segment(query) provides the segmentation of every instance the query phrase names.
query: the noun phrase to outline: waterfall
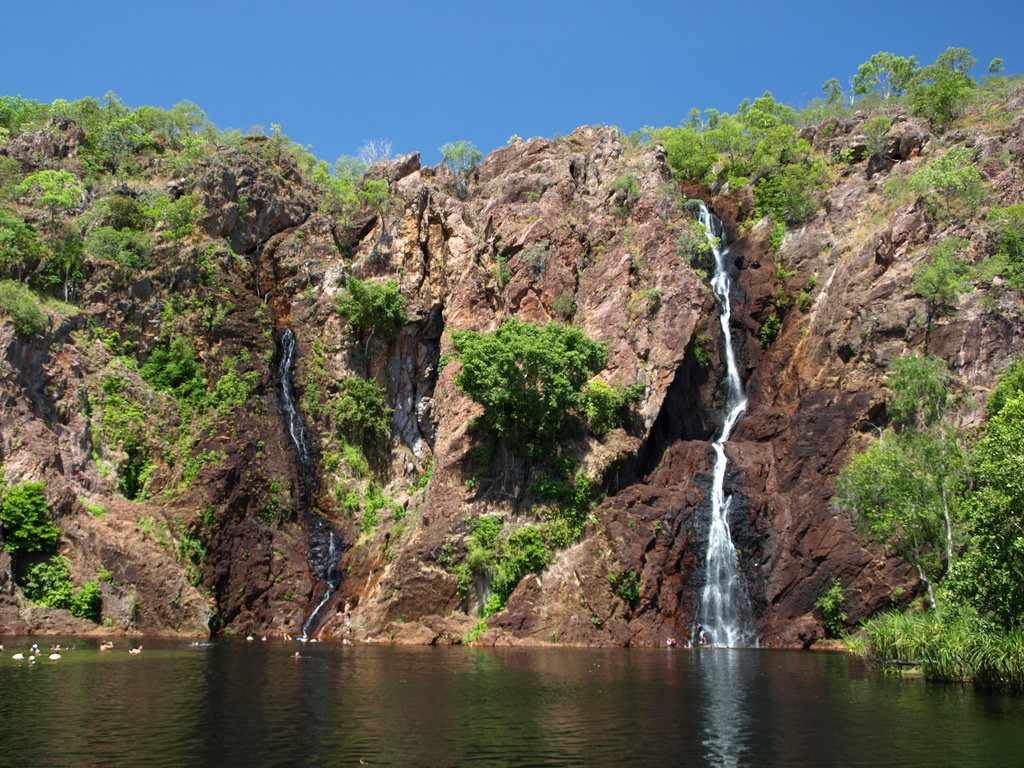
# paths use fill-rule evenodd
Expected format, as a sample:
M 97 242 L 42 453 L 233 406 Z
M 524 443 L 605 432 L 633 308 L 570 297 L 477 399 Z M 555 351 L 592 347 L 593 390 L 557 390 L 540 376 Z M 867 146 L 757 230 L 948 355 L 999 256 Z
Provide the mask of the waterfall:
M 698 618 L 704 627 L 708 643 L 716 646 L 736 647 L 754 644 L 757 640 L 745 626 L 749 608 L 739 573 L 738 555 L 732 542 L 728 520 L 731 498 L 724 493 L 724 482 L 728 461 L 724 447 L 747 405 L 731 339 L 730 322 L 731 313 L 730 296 L 731 282 L 725 261 L 726 251 L 722 223 L 701 203 L 699 220 L 705 227 L 714 259 L 714 270 L 711 286 L 718 305 L 725 353 L 727 372 L 724 388 L 724 420 L 721 431 L 712 446 L 715 454 L 713 474 L 711 518 L 705 565 L 705 582 L 702 590 Z
M 281 356 L 277 372 L 281 391 L 281 402 L 289 434 L 295 447 L 299 463 L 300 481 L 308 506 L 308 496 L 312 486 L 313 467 L 304 423 L 294 403 L 294 390 L 291 372 L 294 362 L 296 344 L 294 335 L 291 329 L 286 329 L 281 338 Z
M 340 557 L 334 532 L 323 518 L 312 510 L 312 492 L 315 481 L 315 471 L 305 425 L 295 405 L 292 371 L 294 364 L 296 345 L 295 337 L 291 329 L 285 329 L 280 338 L 280 357 L 277 372 L 280 388 L 282 415 L 296 452 L 305 519 L 309 540 L 309 566 L 315 580 L 313 599 L 321 595 L 318 603 L 304 623 L 302 628 L 304 636 L 317 631 L 321 625 L 316 620 L 320 610 L 334 594 L 341 581 L 338 563 Z

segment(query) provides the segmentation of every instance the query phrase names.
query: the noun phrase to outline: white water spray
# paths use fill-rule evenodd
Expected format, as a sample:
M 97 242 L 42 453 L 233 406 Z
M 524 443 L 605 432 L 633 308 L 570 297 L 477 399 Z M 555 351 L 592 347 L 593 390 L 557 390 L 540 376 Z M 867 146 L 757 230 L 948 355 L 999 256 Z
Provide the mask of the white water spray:
M 704 627 L 708 643 L 716 646 L 737 647 L 753 644 L 756 640 L 744 625 L 749 609 L 739 574 L 739 561 L 731 536 L 728 520 L 731 498 L 724 493 L 724 480 L 728 462 L 724 447 L 747 405 L 731 339 L 730 324 L 730 278 L 724 262 L 724 231 L 720 221 L 701 204 L 699 220 L 705 227 L 714 258 L 714 270 L 711 285 L 718 304 L 727 366 L 724 403 L 725 419 L 720 433 L 713 444 L 715 459 L 713 471 L 711 524 L 709 532 L 705 571 L 706 575 L 698 617 Z

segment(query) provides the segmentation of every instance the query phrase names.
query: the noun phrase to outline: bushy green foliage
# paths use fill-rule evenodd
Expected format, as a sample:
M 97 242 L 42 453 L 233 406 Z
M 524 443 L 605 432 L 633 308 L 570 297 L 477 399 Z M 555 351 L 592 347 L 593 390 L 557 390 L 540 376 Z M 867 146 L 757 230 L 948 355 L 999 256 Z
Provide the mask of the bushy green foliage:
M 840 578 L 835 577 L 828 591 L 815 601 L 815 606 L 821 610 L 823 618 L 823 624 L 827 635 L 831 637 L 839 637 L 844 633 L 847 616 L 842 607 L 844 596 Z
M 639 200 L 641 189 L 634 173 L 624 173 L 613 180 L 610 186 L 615 206 L 615 212 L 620 215 L 628 214 Z
M 139 498 L 144 492 L 153 468 L 149 443 L 146 432 L 146 412 L 143 406 L 132 397 L 122 378 L 112 371 L 103 375 L 102 433 L 103 439 L 113 446 L 119 446 L 126 456 L 120 468 L 119 481 L 121 492 L 129 499 Z
M 925 300 L 926 308 L 927 338 L 930 339 L 930 333 L 933 322 L 938 318 L 950 312 L 958 302 L 959 296 L 968 291 L 973 271 L 970 264 L 958 255 L 970 245 L 968 240 L 961 238 L 947 238 L 932 249 L 928 261 L 917 269 L 914 275 L 912 284 L 914 292 Z
M 627 425 L 630 417 L 630 407 L 643 399 L 645 385 L 637 384 L 625 388 L 616 386 L 614 387 L 599 379 L 595 379 L 587 384 L 583 393 L 584 410 L 586 414 L 591 432 L 600 437 L 613 428 Z
M 989 271 L 1001 275 L 1012 285 L 1018 288 L 1024 288 L 1024 203 L 1005 207 L 993 207 L 986 218 L 991 244 L 991 254 L 988 266 Z
M 707 368 L 711 363 L 711 354 L 708 349 L 713 339 L 710 334 L 704 334 L 691 337 L 688 347 L 688 351 L 700 368 Z
M 967 460 L 962 436 L 955 422 L 950 423 L 947 418 L 950 382 L 945 363 L 935 358 L 909 355 L 894 362 L 894 373 L 888 384 L 895 394 L 889 408 L 894 420 L 902 429 L 887 431 L 863 453 L 853 457 L 837 478 L 834 502 L 882 544 L 914 565 L 928 589 L 934 605 L 932 584 L 946 575 L 954 558 L 954 539 L 960 526 L 962 501 L 968 485 Z
M 462 364 L 454 381 L 464 393 L 485 409 L 477 424 L 520 454 L 531 459 L 553 456 L 557 451 L 557 445 L 572 429 L 572 425 L 584 413 L 585 401 L 583 387 L 587 380 L 604 368 L 608 353 L 604 346 L 589 339 L 581 328 L 553 323 L 544 326 L 519 322 L 513 318 L 486 335 L 469 329 L 452 333 L 453 358 Z
M 133 197 L 125 195 L 113 195 L 97 203 L 96 208 L 99 213 L 105 212 L 103 218 L 104 224 L 117 230 L 129 230 L 144 231 L 152 227 L 160 210 L 146 206 Z
M 206 213 L 205 208 L 199 204 L 199 192 L 194 192 L 187 195 L 183 195 L 176 200 L 172 201 L 167 198 L 161 198 L 156 201 L 161 211 L 165 223 L 164 236 L 174 240 L 183 240 L 189 237 L 194 233 L 196 224 Z
M 88 581 L 80 589 L 73 593 L 68 608 L 72 615 L 98 623 L 100 622 L 102 609 L 102 600 L 99 583 L 95 581 Z
M 955 203 L 959 208 L 973 214 L 980 206 L 984 192 L 984 184 L 980 174 L 974 164 L 972 151 L 964 147 L 954 147 L 911 175 L 909 185 L 912 190 L 924 196 L 930 207 L 929 212 L 937 219 L 943 212 L 946 218 L 952 218 Z
M 538 528 L 530 525 L 516 529 L 509 535 L 505 550 L 499 554 L 491 584 L 491 595 L 483 610 L 483 618 L 487 618 L 505 607 L 508 598 L 523 577 L 529 573 L 541 569 L 550 559 L 550 553 Z
M 361 281 L 350 277 L 345 293 L 338 300 L 338 311 L 347 318 L 349 324 L 361 334 L 378 330 L 388 338 L 395 338 L 403 325 L 409 320 L 403 309 L 405 302 L 396 280 L 390 280 L 382 284 Z
M 358 377 L 351 377 L 340 383 L 341 397 L 331 407 L 331 416 L 336 430 L 343 439 L 367 449 L 379 449 L 383 446 L 390 434 L 391 417 L 394 410 L 386 406 L 385 391 L 375 380 Z
M 67 609 L 71 602 L 73 587 L 66 559 L 60 554 L 47 560 L 30 565 L 21 581 L 22 590 L 28 599 L 37 604 L 49 607 Z
M 861 129 L 865 135 L 866 139 L 868 157 L 882 157 L 887 149 L 885 138 L 892 126 L 892 122 L 888 116 L 879 114 L 862 123 Z
M 18 135 L 27 129 L 40 126 L 49 114 L 49 106 L 32 99 L 24 99 L 20 97 L 5 96 L 0 98 L 0 141 L 5 141 Z
M 977 84 L 969 74 L 970 70 L 977 61 L 967 49 L 950 47 L 938 57 L 936 63 L 926 68 L 921 72 L 913 100 L 913 104 L 915 112 L 929 119 L 934 129 L 941 133 L 945 131 L 951 121 L 963 114 L 973 97 Z
M 471 525 L 471 532 L 466 545 L 467 550 L 466 563 L 471 573 L 478 575 L 487 575 L 494 564 L 498 547 L 501 542 L 500 536 L 503 530 L 503 523 L 501 517 L 497 515 L 487 515 L 476 519 Z
M 10 211 L 0 208 L 0 277 L 20 281 L 32 274 L 46 257 L 46 249 L 40 241 L 35 230 Z
M 387 214 L 397 202 L 391 197 L 389 185 L 386 179 L 375 180 L 366 178 L 358 189 L 356 194 L 359 201 L 363 204 L 373 209 L 379 220 L 383 223 Z
M 109 226 L 94 227 L 86 237 L 85 244 L 87 253 L 94 258 L 110 260 L 126 274 L 131 274 L 149 265 L 152 251 L 152 237 L 147 233 L 131 229 L 119 229 Z
M 3 540 L 5 549 L 12 554 L 44 552 L 55 545 L 59 536 L 59 529 L 50 519 L 45 497 L 45 484 L 36 482 L 24 482 L 9 488 L 5 489 L 0 504 L 0 521 L 3 527 Z
M 252 370 L 241 374 L 237 369 L 237 363 L 234 359 L 230 359 L 224 364 L 227 369 L 217 381 L 213 390 L 209 395 L 209 407 L 214 408 L 223 415 L 228 413 L 232 409 L 244 405 L 253 395 L 259 382 L 259 372 Z
M 482 154 L 472 142 L 462 140 L 446 143 L 439 150 L 442 156 L 442 162 L 448 165 L 453 172 L 457 174 L 467 172 L 481 160 Z
M 1000 412 L 1005 404 L 1018 393 L 1024 392 L 1024 356 L 1013 357 L 1011 364 L 1000 376 L 998 382 L 989 395 L 984 406 L 986 418 L 990 419 Z
M 765 349 L 773 343 L 777 338 L 781 329 L 782 318 L 777 315 L 770 315 L 763 323 L 759 331 L 759 339 L 762 346 Z
M 24 284 L 4 279 L 0 284 L 0 313 L 10 317 L 18 331 L 26 336 L 41 334 L 46 328 L 46 317 L 42 310 L 38 299 Z
M 324 197 L 322 206 L 327 212 L 338 213 L 346 216 L 359 205 L 356 190 L 366 170 L 366 166 L 354 157 L 342 156 L 337 159 L 332 169 L 326 161 L 319 161 L 311 171 L 312 180 L 321 190 Z
M 966 528 L 969 545 L 957 564 L 952 578 L 954 593 L 979 609 L 993 615 L 1003 628 L 1019 627 L 1024 620 L 1024 394 L 1018 391 L 1007 399 L 997 413 L 988 420 L 984 436 L 973 447 L 971 463 L 976 486 L 966 502 Z
M 623 571 L 619 573 L 608 573 L 609 586 L 612 593 L 620 599 L 628 603 L 632 603 L 638 599 L 640 593 L 641 583 L 641 574 L 634 571 Z
M 668 161 L 678 179 L 712 184 L 725 182 L 734 187 L 752 182 L 758 210 L 761 215 L 771 215 L 778 222 L 799 223 L 809 217 L 818 208 L 817 193 L 824 188 L 828 173 L 826 163 L 799 134 L 795 126 L 796 116 L 794 110 L 775 101 L 769 91 L 752 102 L 744 100 L 734 117 L 711 110 L 704 111 L 708 120 L 701 120 L 699 111 L 694 115 L 689 124 L 678 128 L 644 129 L 641 134 L 666 146 Z
M 375 482 L 370 481 L 364 491 L 363 504 L 363 514 L 360 526 L 361 533 L 371 533 L 380 520 L 380 512 L 392 503 L 390 499 Z
M 873 92 L 877 93 L 885 100 L 899 96 L 913 84 L 918 75 L 919 65 L 914 56 L 904 58 L 888 52 L 879 52 L 871 57 L 868 61 L 860 65 L 853 84 L 853 93 L 858 96 Z
M 191 339 L 179 336 L 168 343 L 162 343 L 152 350 L 146 362 L 139 371 L 140 375 L 145 381 L 158 390 L 172 393 L 179 406 L 194 412 L 202 412 L 206 399 L 206 380 L 202 366 L 196 357 L 194 345 Z
M 17 194 L 28 198 L 34 203 L 47 209 L 52 219 L 81 205 L 83 198 L 83 191 L 75 176 L 68 171 L 47 169 L 28 176 L 17 187 Z
M 89 581 L 76 591 L 70 576 L 67 560 L 61 555 L 56 555 L 50 559 L 30 565 L 21 581 L 22 590 L 28 599 L 37 604 L 52 608 L 67 609 L 72 615 L 99 623 L 102 607 L 102 600 L 98 581 Z

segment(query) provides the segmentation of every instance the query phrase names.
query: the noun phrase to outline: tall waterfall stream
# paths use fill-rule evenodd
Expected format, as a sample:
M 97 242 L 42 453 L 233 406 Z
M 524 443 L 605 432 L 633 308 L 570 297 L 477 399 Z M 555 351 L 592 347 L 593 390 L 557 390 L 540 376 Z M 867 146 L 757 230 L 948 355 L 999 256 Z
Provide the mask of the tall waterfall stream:
M 296 342 L 292 329 L 286 329 L 280 338 L 280 359 L 277 372 L 280 387 L 282 414 L 296 451 L 303 510 L 306 518 L 309 540 L 309 559 L 310 570 L 314 577 L 314 599 L 319 595 L 319 602 L 304 623 L 302 629 L 304 637 L 320 629 L 323 620 L 317 621 L 320 611 L 334 593 L 341 581 L 338 568 L 339 554 L 335 535 L 325 520 L 312 509 L 312 492 L 315 481 L 315 471 L 305 425 L 295 405 L 292 371 L 295 356 Z
M 705 565 L 705 582 L 701 594 L 698 618 L 705 630 L 707 642 L 712 645 L 730 647 L 756 645 L 756 639 L 749 627 L 749 605 L 739 574 L 738 556 L 732 541 L 728 519 L 732 496 L 725 496 L 724 485 L 727 463 L 725 445 L 747 405 L 732 343 L 730 325 L 731 311 L 730 298 L 731 282 L 725 258 L 727 252 L 722 224 L 702 203 L 698 220 L 705 226 L 714 259 L 714 269 L 711 286 L 718 305 L 727 369 L 724 393 L 724 420 L 721 431 L 712 446 L 715 453 L 713 474 L 711 518 Z

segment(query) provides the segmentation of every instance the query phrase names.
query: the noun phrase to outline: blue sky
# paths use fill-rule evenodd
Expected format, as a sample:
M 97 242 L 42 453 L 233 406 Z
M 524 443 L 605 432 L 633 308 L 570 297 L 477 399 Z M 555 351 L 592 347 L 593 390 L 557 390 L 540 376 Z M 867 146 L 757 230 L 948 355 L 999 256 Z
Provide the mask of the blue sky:
M 771 90 L 778 101 L 798 106 L 821 94 L 821 83 L 834 76 L 845 86 L 859 64 L 882 49 L 930 63 L 950 45 L 971 49 L 980 62 L 976 75 L 981 78 L 991 58 L 1003 57 L 1008 72 L 1024 72 L 1024 3 L 1019 0 L 963 2 L 905 0 L 830 2 L 732 0 L 728 3 L 533 0 L 500 3 L 396 0 L 282 2 L 219 0 L 143 3 L 28 0 L 4 8 L 5 41 L 0 51 L 0 93 L 47 101 L 116 93 L 128 106 L 169 106 L 186 99 L 197 103 L 221 129 L 281 124 L 284 133 L 328 160 L 356 152 L 366 139 L 389 138 L 396 154 L 420 150 L 425 164 L 439 162 L 438 148 L 447 141 L 469 140 L 485 153 L 504 145 L 512 134 L 528 137 L 567 134 L 580 125 L 616 125 L 627 132 L 648 125 L 677 125 L 693 107 L 733 112 L 739 102 Z

